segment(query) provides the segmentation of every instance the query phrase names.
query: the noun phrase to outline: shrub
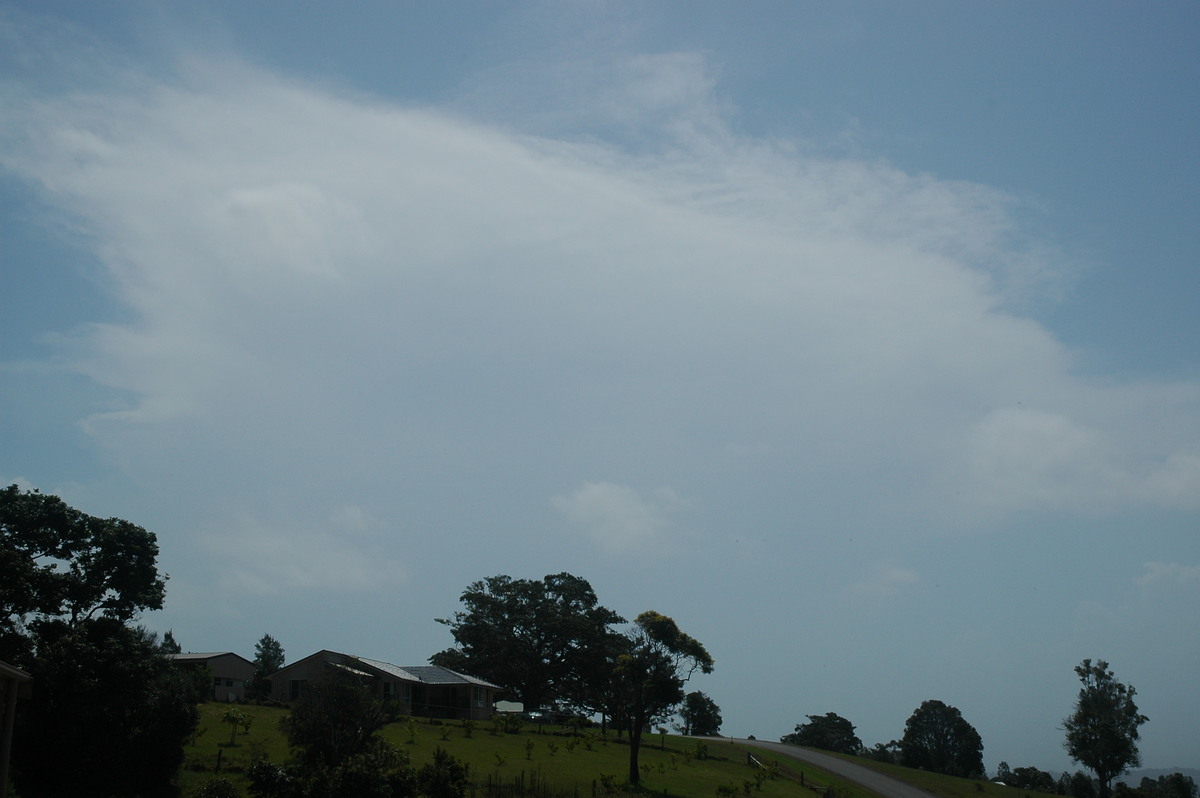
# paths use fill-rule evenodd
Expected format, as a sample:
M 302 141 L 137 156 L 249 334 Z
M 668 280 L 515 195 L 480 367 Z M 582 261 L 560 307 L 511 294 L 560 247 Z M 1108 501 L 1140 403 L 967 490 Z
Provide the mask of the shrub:
M 225 778 L 221 777 L 217 777 L 209 780 L 197 790 L 195 794 L 196 798 L 241 798 L 241 794 L 232 782 Z
M 422 766 L 417 775 L 417 784 L 421 794 L 433 798 L 464 798 L 467 789 L 468 767 L 439 746 L 435 751 L 433 761 Z

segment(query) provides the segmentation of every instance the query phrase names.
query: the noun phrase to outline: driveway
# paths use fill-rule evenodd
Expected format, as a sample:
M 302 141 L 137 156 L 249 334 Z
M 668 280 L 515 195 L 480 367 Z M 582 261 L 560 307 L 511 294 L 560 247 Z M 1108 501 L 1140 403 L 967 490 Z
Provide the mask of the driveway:
M 756 747 L 793 758 L 799 761 L 808 763 L 860 785 L 886 798 L 932 798 L 931 794 L 868 768 L 822 753 L 793 745 L 758 740 L 738 739 L 731 740 L 738 744 Z M 715 741 L 720 740 L 730 741 L 730 738 L 709 738 Z

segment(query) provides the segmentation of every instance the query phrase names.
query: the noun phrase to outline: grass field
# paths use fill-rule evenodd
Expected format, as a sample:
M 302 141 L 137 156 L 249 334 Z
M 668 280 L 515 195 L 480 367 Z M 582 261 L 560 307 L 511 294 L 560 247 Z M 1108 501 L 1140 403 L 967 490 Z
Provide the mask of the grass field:
M 629 746 L 612 732 L 602 739 L 596 730 L 576 736 L 560 726 L 527 727 L 519 733 L 491 733 L 491 724 L 480 722 L 470 731 L 459 721 L 434 724 L 424 719 L 402 719 L 383 728 L 381 737 L 406 752 L 416 767 L 430 760 L 439 746 L 470 766 L 471 779 L 482 797 L 486 783 L 523 786 L 526 791 L 508 790 L 505 795 L 604 796 L 606 781 L 624 786 L 628 769 Z M 704 756 L 697 740 L 670 735 L 646 734 L 639 758 L 643 775 L 639 793 L 680 798 L 736 794 L 756 798 L 878 798 L 874 793 L 816 768 L 769 752 L 724 741 L 708 741 Z M 193 745 L 187 746 L 180 781 L 184 798 L 189 798 L 216 773 L 229 779 L 246 794 L 245 767 L 260 756 L 282 764 L 288 758 L 288 746 L 278 723 L 288 710 L 274 707 L 243 705 L 237 707 L 251 718 L 249 730 L 239 729 L 231 746 L 231 726 L 221 720 L 228 705 L 212 703 L 201 706 L 201 727 Z M 979 780 L 963 779 L 836 754 L 845 759 L 890 775 L 940 798 L 1033 798 L 1038 794 Z M 767 766 L 776 768 L 773 778 L 764 777 L 764 770 L 747 762 L 748 753 Z
M 488 723 L 478 723 L 470 734 L 460 721 L 434 725 L 423 719 L 402 719 L 383 728 L 380 736 L 408 753 L 414 766 L 430 760 L 439 746 L 470 765 L 471 778 L 481 789 L 487 782 L 542 787 L 537 794 L 576 796 L 604 795 L 606 783 L 624 785 L 628 770 L 629 747 L 610 732 L 605 740 L 595 732 L 576 737 L 558 726 L 528 727 L 520 733 L 492 734 Z M 822 798 L 830 787 L 835 798 L 874 798 L 874 794 L 813 768 L 757 749 L 749 749 L 727 742 L 702 742 L 670 735 L 651 734 L 644 737 L 640 755 L 642 775 L 640 793 L 688 798 L 726 794 L 752 795 L 762 798 Z M 218 773 L 246 792 L 245 769 L 253 759 L 264 756 L 275 762 L 285 762 L 289 752 L 278 722 L 287 711 L 276 707 L 242 705 L 237 708 L 251 718 L 249 732 L 239 729 L 231 746 L 231 726 L 221 720 L 228 705 L 202 704 L 200 730 L 193 744 L 186 747 L 180 782 L 185 798 L 189 798 L 208 780 Z M 749 752 L 764 765 L 780 762 L 774 779 L 746 759 Z

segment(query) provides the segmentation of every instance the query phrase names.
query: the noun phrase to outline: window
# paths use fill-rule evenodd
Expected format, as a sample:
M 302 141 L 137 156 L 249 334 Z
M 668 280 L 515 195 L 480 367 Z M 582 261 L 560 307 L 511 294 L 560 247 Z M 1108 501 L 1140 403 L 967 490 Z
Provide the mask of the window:
M 486 696 L 484 688 L 478 686 L 474 688 L 474 703 L 475 707 L 484 707 Z
M 289 700 L 296 700 L 300 695 L 308 680 L 301 679 L 299 680 L 289 680 Z

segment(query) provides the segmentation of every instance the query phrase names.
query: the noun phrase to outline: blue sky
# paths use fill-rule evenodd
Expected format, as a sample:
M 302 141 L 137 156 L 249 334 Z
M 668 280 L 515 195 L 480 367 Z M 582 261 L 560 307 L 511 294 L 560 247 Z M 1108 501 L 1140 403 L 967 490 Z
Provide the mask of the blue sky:
M 168 606 L 143 620 L 193 649 L 251 652 L 263 632 L 277 636 L 293 659 L 323 647 L 414 665 L 452 642 L 442 625 L 468 582 L 498 573 L 534 578 L 565 570 L 591 580 L 603 603 L 628 616 L 656 608 L 709 646 L 718 670 L 694 682 L 723 708 L 725 733 L 777 739 L 808 715 L 836 711 L 870 744 L 900 737 L 908 714 L 930 697 L 956 705 L 983 736 L 987 764 L 1067 769 L 1060 725 L 1079 687 L 1071 668 L 1085 657 L 1104 658 L 1139 691 L 1146 767 L 1195 767 L 1200 713 L 1200 336 L 1197 329 L 1200 102 L 1200 7 L 1192 3 L 291 3 L 8 2 L 0 3 L 0 478 L 58 494 L 88 513 L 126 517 L 158 533 Z

